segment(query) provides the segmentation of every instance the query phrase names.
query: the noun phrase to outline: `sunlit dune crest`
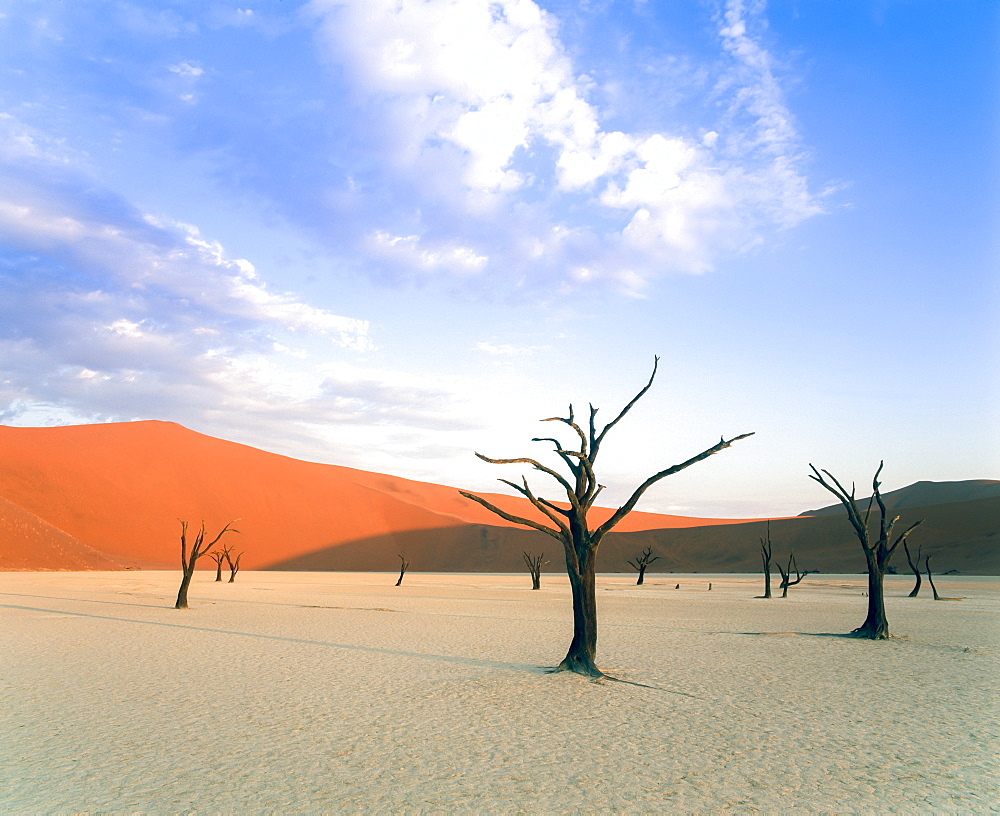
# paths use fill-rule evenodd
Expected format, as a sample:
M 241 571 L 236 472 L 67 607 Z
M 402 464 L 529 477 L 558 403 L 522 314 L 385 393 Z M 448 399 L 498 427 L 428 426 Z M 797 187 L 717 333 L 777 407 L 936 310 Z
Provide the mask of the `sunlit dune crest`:
M 391 569 L 401 548 L 420 552 L 420 568 L 459 570 L 520 569 L 520 549 L 499 555 L 490 543 L 499 529 L 514 528 L 519 536 L 541 536 L 523 531 L 459 495 L 455 488 L 331 465 L 310 463 L 207 436 L 169 422 L 145 421 L 44 428 L 0 427 L 0 496 L 22 510 L 23 519 L 10 511 L 0 515 L 1 569 L 93 569 L 174 567 L 178 561 L 178 518 L 197 524 L 203 519 L 210 531 L 238 518 L 239 538 L 230 539 L 256 569 L 308 561 L 310 568 Z M 719 524 L 727 521 L 633 512 L 619 527 L 622 532 Z M 491 495 L 491 500 L 511 512 L 532 516 L 533 508 L 521 497 Z M 601 522 L 612 511 L 595 507 L 593 519 Z M 31 536 L 23 535 L 27 519 L 34 519 Z M 463 536 L 472 543 L 464 549 L 454 544 Z
M 210 534 L 235 519 L 239 534 L 227 538 L 249 569 L 338 570 L 394 570 L 403 552 L 417 571 L 521 572 L 524 550 L 545 554 L 546 571 L 561 570 L 562 556 L 558 541 L 507 522 L 459 494 L 457 488 L 344 467 L 303 461 L 204 435 L 167 421 L 134 422 L 40 428 L 0 427 L 0 570 L 179 568 L 179 518 L 197 527 L 203 519 Z M 652 571 L 754 572 L 760 568 L 758 539 L 765 533 L 763 520 L 693 518 L 635 511 L 601 544 L 599 571 L 630 571 L 625 561 L 649 546 L 660 556 Z M 1000 525 L 1000 496 L 978 496 L 1000 485 L 982 481 L 963 483 L 922 483 L 896 492 L 922 497 L 944 496 L 943 503 L 899 508 L 904 521 L 925 519 L 915 542 L 933 554 L 939 569 L 974 574 L 1000 574 L 1000 554 L 994 536 Z M 817 515 L 770 521 L 776 554 L 783 558 L 793 549 L 803 569 L 837 572 L 864 571 L 864 560 L 841 513 L 817 511 Z M 483 493 L 504 510 L 544 521 L 523 497 Z M 612 511 L 594 507 L 590 523 L 599 524 Z M 956 502 L 966 488 L 977 498 Z M 206 558 L 198 566 L 206 570 L 215 566 Z

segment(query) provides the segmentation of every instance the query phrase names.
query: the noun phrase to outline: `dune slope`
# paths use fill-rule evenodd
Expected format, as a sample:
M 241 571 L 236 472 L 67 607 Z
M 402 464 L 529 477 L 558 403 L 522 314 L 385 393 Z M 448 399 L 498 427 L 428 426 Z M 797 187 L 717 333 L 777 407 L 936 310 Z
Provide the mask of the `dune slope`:
M 0 427 L 0 496 L 95 552 L 88 565 L 67 556 L 65 569 L 109 569 L 108 560 L 124 567 L 172 568 L 178 563 L 180 518 L 196 528 L 203 519 L 211 535 L 234 518 L 239 534 L 225 539 L 245 554 L 243 565 L 256 570 L 305 562 L 327 570 L 331 559 L 316 558 L 313 553 L 331 553 L 348 544 L 354 569 L 395 569 L 397 552 L 428 552 L 419 569 L 488 570 L 463 543 L 512 526 L 449 487 L 336 466 L 306 462 L 203 435 L 170 422 L 147 421 L 47 428 Z M 32 544 L 10 527 L 0 529 L 0 569 L 50 569 L 57 557 Z M 726 522 L 633 512 L 621 526 L 624 531 Z M 526 501 L 515 497 L 488 494 L 499 506 L 525 516 L 535 512 Z M 453 545 L 447 553 L 441 548 L 442 530 Z M 595 509 L 598 521 L 611 511 Z

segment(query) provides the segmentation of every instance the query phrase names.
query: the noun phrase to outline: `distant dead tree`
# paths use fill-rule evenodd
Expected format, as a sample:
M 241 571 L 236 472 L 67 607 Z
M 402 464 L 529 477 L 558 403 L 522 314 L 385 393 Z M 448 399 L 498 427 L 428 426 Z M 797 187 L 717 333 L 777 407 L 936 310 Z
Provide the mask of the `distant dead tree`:
M 763 598 L 768 599 L 772 598 L 771 587 L 771 571 L 772 549 L 768 519 L 767 524 L 766 538 L 760 538 L 765 588 Z
M 401 585 L 404 575 L 408 568 L 411 563 L 401 554 L 397 554 L 401 561 L 400 571 L 398 579 L 395 585 L 397 587 Z
M 207 554 L 215 563 L 217 568 L 215 582 L 222 582 L 222 564 L 225 559 L 225 550 L 215 550 Z
M 557 438 L 536 438 L 531 441 L 550 442 L 570 476 L 566 476 L 532 458 L 495 459 L 476 453 L 485 462 L 502 465 L 524 463 L 554 479 L 565 493 L 566 507 L 534 494 L 523 475 L 521 484 L 499 479 L 527 499 L 552 525 L 508 513 L 482 497 L 462 490 L 461 495 L 480 504 L 508 521 L 537 530 L 558 540 L 563 546 L 572 595 L 574 618 L 573 637 L 567 653 L 556 669 L 598 678 L 606 675 L 595 665 L 597 637 L 597 614 L 595 584 L 596 556 L 601 541 L 634 507 L 645 491 L 655 483 L 731 446 L 735 442 L 752 434 L 745 434 L 719 442 L 687 460 L 652 475 L 636 488 L 628 499 L 603 523 L 591 529 L 587 515 L 604 486 L 599 482 L 594 469 L 595 460 L 607 434 L 651 387 L 656 374 L 658 358 L 654 358 L 653 373 L 648 382 L 612 421 L 599 431 L 595 421 L 597 409 L 589 405 L 589 433 L 576 424 L 572 404 L 566 417 L 551 417 L 541 421 L 561 422 L 578 437 L 578 448 L 567 448 Z
M 916 521 L 890 544 L 893 529 L 900 516 L 887 521 L 887 510 L 880 493 L 880 484 L 878 478 L 885 463 L 881 461 L 873 480 L 873 492 L 862 520 L 856 503 L 854 484 L 849 494 L 834 476 L 824 469 L 821 473 L 810 463 L 813 473 L 809 476 L 838 498 L 844 506 L 866 557 L 868 576 L 868 611 L 864 624 L 851 632 L 852 636 L 869 639 L 884 639 L 890 637 L 884 603 L 884 575 L 890 559 L 896 548 L 923 520 Z M 872 543 L 868 527 L 871 512 L 874 502 L 879 506 L 880 520 L 878 539 Z M 825 474 L 833 481 L 832 486 L 821 474 Z
M 915 577 L 915 585 L 907 597 L 917 597 L 922 584 L 921 572 L 919 566 L 922 549 L 922 545 L 918 547 L 916 557 L 912 556 L 908 546 L 908 542 L 904 540 L 903 544 L 905 553 L 909 566 Z
M 929 560 L 930 556 L 927 555 L 924 562 L 929 584 L 932 587 L 933 597 L 935 601 L 943 599 L 939 595 L 933 582 L 932 575 L 929 565 Z
M 929 565 L 929 560 L 930 556 L 929 555 L 925 557 L 925 568 L 928 580 L 931 586 L 934 600 L 937 601 L 956 601 L 961 600 L 961 598 L 953 597 L 945 597 L 939 595 L 933 582 L 932 575 Z
M 213 548 L 226 532 L 238 533 L 239 531 L 230 526 L 236 522 L 229 522 L 211 542 L 205 545 L 205 524 L 203 520 L 200 529 L 188 553 L 187 538 L 188 522 L 178 519 L 181 524 L 181 533 L 180 540 L 181 544 L 182 580 L 175 605 L 177 609 L 188 609 L 188 589 L 193 577 L 197 560 Z
M 794 554 L 790 553 L 787 568 L 783 568 L 779 562 L 775 562 L 781 575 L 780 587 L 782 590 L 781 598 L 786 598 L 787 594 L 788 588 L 801 582 L 808 573 L 800 573 L 794 558 Z M 793 567 L 797 576 L 795 580 L 790 580 L 790 575 Z
M 532 582 L 532 590 L 540 590 L 540 572 L 543 565 L 551 562 L 543 561 L 544 553 L 536 556 L 527 551 L 523 551 L 523 557 L 528 567 Z
M 659 560 L 659 556 L 653 556 L 651 547 L 647 547 L 640 556 L 637 557 L 635 562 L 627 560 L 628 564 L 638 571 L 638 577 L 636 585 L 642 585 L 644 581 L 644 575 L 648 566 L 656 560 Z
M 231 548 L 227 548 L 224 552 L 226 561 L 231 573 L 228 583 L 233 583 L 235 580 L 235 576 L 238 572 L 240 568 L 240 561 L 244 553 L 242 552 L 236 554 L 235 558 L 233 557 Z

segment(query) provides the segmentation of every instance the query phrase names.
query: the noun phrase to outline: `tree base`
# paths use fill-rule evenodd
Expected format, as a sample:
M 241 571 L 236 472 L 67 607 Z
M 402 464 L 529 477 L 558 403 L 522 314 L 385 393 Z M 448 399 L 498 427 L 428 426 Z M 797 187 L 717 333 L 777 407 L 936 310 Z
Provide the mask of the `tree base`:
M 851 631 L 848 636 L 859 639 L 869 639 L 873 640 L 886 639 L 890 639 L 894 637 L 890 633 L 887 628 L 881 627 L 875 628 L 865 625 Z
M 605 673 L 600 670 L 594 663 L 592 659 L 586 656 L 575 656 L 567 655 L 559 665 L 552 671 L 555 673 L 566 671 L 597 679 L 609 677 Z

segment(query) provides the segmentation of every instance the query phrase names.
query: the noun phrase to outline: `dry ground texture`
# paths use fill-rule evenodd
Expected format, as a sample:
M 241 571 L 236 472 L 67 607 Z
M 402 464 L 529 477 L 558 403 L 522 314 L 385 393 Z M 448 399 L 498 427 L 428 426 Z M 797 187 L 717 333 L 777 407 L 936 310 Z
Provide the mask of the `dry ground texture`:
M 567 579 L 545 574 L 537 592 L 526 575 L 407 574 L 402 588 L 393 587 L 396 574 L 240 572 L 236 584 L 213 583 L 214 573 L 199 572 L 191 588 L 191 610 L 172 609 L 180 572 L 0 573 L 0 729 L 0 811 L 21 813 L 622 812 L 987 812 L 1000 810 L 997 757 L 1000 740 L 996 678 L 1000 676 L 1000 582 L 994 578 L 940 577 L 939 592 L 962 601 L 907 599 L 911 578 L 887 577 L 889 621 L 899 639 L 872 643 L 839 637 L 865 619 L 864 576 L 810 576 L 785 599 L 761 600 L 761 576 L 654 575 L 640 588 L 629 575 L 599 577 L 600 664 L 630 683 L 600 682 L 544 670 L 560 661 L 572 633 Z

